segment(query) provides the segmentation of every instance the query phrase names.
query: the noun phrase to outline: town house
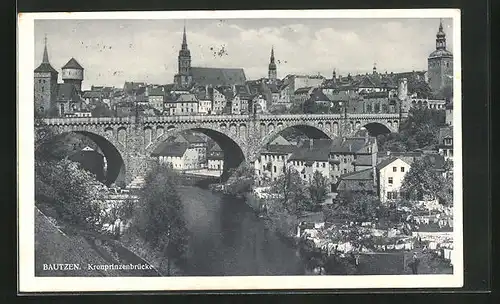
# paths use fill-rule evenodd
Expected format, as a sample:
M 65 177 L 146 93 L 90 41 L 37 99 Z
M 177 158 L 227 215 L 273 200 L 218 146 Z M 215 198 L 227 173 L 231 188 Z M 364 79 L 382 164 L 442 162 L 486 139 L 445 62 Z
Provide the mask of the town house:
M 218 144 L 214 142 L 214 144 L 210 149 L 207 155 L 208 169 L 211 170 L 215 170 L 220 172 L 221 174 L 224 166 L 224 154 L 222 150 Z
M 445 127 L 440 128 L 438 138 L 439 142 L 438 146 L 438 150 L 439 154 L 443 156 L 445 160 L 453 160 L 453 128 L 449 126 Z
M 399 158 L 390 158 L 383 161 L 376 166 L 377 172 L 378 188 L 378 192 L 379 198 L 382 203 L 388 203 L 396 200 L 404 196 L 401 192 L 401 187 L 406 173 L 410 170 L 410 166 L 411 165 Z

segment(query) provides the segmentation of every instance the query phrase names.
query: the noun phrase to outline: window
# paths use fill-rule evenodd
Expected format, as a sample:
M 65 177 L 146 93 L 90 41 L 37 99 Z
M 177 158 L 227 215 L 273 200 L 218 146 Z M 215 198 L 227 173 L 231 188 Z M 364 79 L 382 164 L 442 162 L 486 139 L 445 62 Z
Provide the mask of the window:
M 405 172 L 405 168 L 403 167 L 401 167 L 401 172 Z
M 343 160 L 344 163 L 347 163 L 347 158 L 344 157 Z
M 393 172 L 397 172 L 397 167 L 393 167 Z
M 391 184 L 393 184 L 393 177 L 389 177 L 388 179 L 388 183 Z
M 276 173 L 277 171 L 277 170 L 276 166 L 273 166 L 273 172 Z
M 324 163 L 322 163 L 322 167 L 325 168 L 326 166 L 326 164 Z

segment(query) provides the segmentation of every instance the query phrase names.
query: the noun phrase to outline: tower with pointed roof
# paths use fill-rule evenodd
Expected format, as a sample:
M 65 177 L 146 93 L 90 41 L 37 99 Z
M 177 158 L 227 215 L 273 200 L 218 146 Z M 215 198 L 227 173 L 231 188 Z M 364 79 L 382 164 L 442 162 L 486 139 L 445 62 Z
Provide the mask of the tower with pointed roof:
M 71 58 L 62 68 L 62 79 L 64 83 L 68 83 L 73 84 L 78 92 L 79 92 L 83 91 L 81 90 L 82 82 L 84 78 L 84 70 L 82 66 L 73 58 Z
M 271 51 L 270 62 L 268 68 L 268 76 L 269 80 L 274 81 L 277 79 L 277 67 L 275 62 L 274 51 L 274 47 L 272 47 Z
M 174 77 L 174 82 L 176 86 L 182 88 L 188 87 L 192 84 L 191 69 L 191 56 L 190 51 L 188 47 L 186 33 L 186 28 L 184 25 L 182 42 L 178 57 L 178 73 Z
M 447 86 L 452 86 L 453 70 L 453 53 L 447 50 L 446 41 L 446 35 L 443 29 L 443 24 L 441 19 L 436 37 L 436 49 L 428 56 L 428 81 L 431 89 L 434 94 L 438 94 Z
M 50 65 L 49 58 L 47 48 L 47 37 L 45 37 L 44 42 L 44 49 L 42 62 L 34 71 L 34 96 L 35 110 L 42 114 L 46 114 L 48 112 L 56 98 L 57 92 L 57 88 L 58 72 Z

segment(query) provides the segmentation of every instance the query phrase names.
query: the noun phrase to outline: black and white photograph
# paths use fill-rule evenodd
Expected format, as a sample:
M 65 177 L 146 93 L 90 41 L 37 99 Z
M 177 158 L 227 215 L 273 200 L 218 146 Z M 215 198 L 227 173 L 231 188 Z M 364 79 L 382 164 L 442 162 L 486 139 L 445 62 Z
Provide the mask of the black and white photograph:
M 453 287 L 463 285 L 460 45 L 460 11 L 451 9 L 421 10 L 226 11 L 152 12 L 36 13 L 19 15 L 18 177 L 19 181 L 19 267 L 21 291 L 108 291 Z

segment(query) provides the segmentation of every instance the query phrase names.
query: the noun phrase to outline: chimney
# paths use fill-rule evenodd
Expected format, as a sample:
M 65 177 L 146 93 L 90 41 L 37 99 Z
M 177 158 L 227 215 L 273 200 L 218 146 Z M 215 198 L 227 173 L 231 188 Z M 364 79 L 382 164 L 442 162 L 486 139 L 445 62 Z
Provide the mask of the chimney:
M 390 156 L 390 151 L 387 151 L 386 154 L 388 156 Z
M 234 95 L 238 94 L 237 93 L 236 89 L 236 85 L 233 85 L 232 88 Z
M 377 174 L 376 167 L 374 163 L 372 163 L 372 167 L 373 183 L 374 187 L 377 187 Z
M 309 149 L 312 149 L 313 147 L 313 139 L 309 139 Z

